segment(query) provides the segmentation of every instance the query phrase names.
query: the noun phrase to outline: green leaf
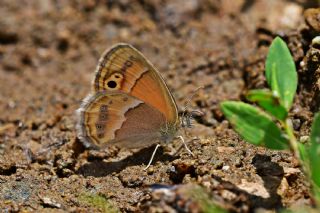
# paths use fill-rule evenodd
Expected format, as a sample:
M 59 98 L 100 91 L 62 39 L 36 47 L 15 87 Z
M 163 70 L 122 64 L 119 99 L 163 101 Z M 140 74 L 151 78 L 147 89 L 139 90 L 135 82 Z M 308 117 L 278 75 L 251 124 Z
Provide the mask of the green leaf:
M 261 146 L 264 146 L 268 148 L 282 150 L 280 149 L 285 149 L 289 148 L 287 139 L 283 135 L 281 131 L 278 126 L 274 123 L 270 117 L 268 116 L 261 110 L 248 104 L 242 102 L 226 101 L 221 104 L 221 108 L 223 112 L 226 117 L 236 130 L 244 139 L 250 143 Z
M 276 37 L 273 41 L 269 49 L 266 62 L 266 77 L 267 81 L 273 92 L 277 94 L 281 100 L 281 104 L 288 110 L 289 110 L 291 106 L 296 92 L 297 86 L 297 74 L 294 62 L 289 50 L 285 42 L 280 38 Z
M 313 181 L 316 185 L 318 188 L 319 194 L 320 196 L 320 168 L 319 170 L 320 166 L 320 113 L 317 113 L 314 118 L 314 120 L 312 126 L 310 141 L 311 142 L 309 152 L 310 163 L 311 177 Z
M 256 102 L 261 107 L 276 118 L 280 120 L 285 120 L 285 117 L 286 119 L 288 113 L 286 109 L 280 103 L 280 101 L 278 97 L 274 96 L 274 95 L 270 90 L 264 89 L 260 89 L 262 90 L 250 90 L 246 96 L 246 97 L 249 101 Z

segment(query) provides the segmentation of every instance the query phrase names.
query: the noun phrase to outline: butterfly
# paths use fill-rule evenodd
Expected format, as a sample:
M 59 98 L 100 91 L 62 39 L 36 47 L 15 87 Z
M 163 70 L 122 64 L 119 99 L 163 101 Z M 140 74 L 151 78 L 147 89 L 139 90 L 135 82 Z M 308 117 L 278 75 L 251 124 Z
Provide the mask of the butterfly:
M 132 149 L 137 148 L 142 148 L 156 144 L 167 143 L 174 139 L 181 124 L 179 119 L 177 106 L 173 96 L 159 72 L 139 51 L 129 44 L 120 43 L 105 52 L 100 59 L 98 64 L 93 82 L 93 91 L 83 101 L 78 111 L 78 122 L 77 127 L 78 137 L 86 147 L 95 148 L 104 148 L 111 145 Z

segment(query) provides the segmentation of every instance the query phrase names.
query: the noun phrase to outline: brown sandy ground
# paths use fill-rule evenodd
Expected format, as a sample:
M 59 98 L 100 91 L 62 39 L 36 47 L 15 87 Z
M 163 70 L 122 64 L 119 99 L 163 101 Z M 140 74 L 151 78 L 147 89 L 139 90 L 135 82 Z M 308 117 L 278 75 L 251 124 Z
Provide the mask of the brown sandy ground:
M 248 89 L 265 87 L 264 63 L 268 47 L 275 36 L 279 35 L 287 42 L 293 54 L 299 74 L 299 89 L 291 115 L 298 138 L 304 139 L 309 133 L 313 115 L 320 107 L 319 65 L 320 51 L 319 46 L 311 44 L 312 39 L 320 33 L 319 10 L 309 10 L 305 12 L 307 8 L 318 7 L 317 1 L 299 0 L 294 1 L 276 0 L 224 0 L 174 0 L 98 1 L 93 0 L 77 1 L 23 0 L 19 1 L 1 0 L 0 6 L 0 209 L 4 212 L 28 212 L 32 211 L 63 212 L 115 211 L 134 212 L 199 212 L 207 210 L 203 202 L 214 202 L 232 212 L 274 211 L 279 208 L 302 204 L 311 204 L 308 186 L 297 162 L 289 152 L 272 151 L 246 144 L 232 129 L 221 113 L 219 103 L 224 100 L 244 100 L 244 95 Z M 77 138 L 74 126 L 76 119 L 74 112 L 79 106 L 82 99 L 89 93 L 94 70 L 101 53 L 116 42 L 127 42 L 138 48 L 161 71 L 182 110 L 187 98 L 198 86 L 205 86 L 192 101 L 191 108 L 203 111 L 205 115 L 196 119 L 195 127 L 189 131 L 189 139 L 196 136 L 201 139 L 188 144 L 196 157 L 191 157 L 185 150 L 176 155 L 172 154 L 180 144 L 177 140 L 159 150 L 152 166 L 146 171 L 142 171 L 154 147 L 134 151 L 114 149 L 99 151 L 85 150 Z

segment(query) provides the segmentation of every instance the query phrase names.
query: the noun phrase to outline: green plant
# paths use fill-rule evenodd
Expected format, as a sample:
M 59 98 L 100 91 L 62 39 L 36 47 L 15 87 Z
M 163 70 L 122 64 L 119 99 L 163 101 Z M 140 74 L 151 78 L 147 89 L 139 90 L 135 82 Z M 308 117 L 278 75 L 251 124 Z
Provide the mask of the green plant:
M 254 106 L 246 103 L 233 101 L 226 101 L 221 104 L 221 108 L 224 114 L 237 132 L 248 142 L 260 146 L 264 146 L 268 148 L 277 150 L 290 149 L 299 160 L 307 177 L 308 177 L 312 186 L 314 198 L 318 207 L 320 207 L 320 169 L 318 169 L 320 165 L 320 113 L 317 113 L 314 118 L 309 142 L 304 144 L 298 142 L 294 134 L 291 119 L 287 116 L 292 105 L 296 92 L 298 80 L 294 61 L 286 44 L 281 38 L 277 37 L 273 41 L 269 49 L 266 61 L 266 65 L 265 76 L 270 89 L 250 90 L 246 96 L 249 101 L 256 103 L 259 107 Z
M 81 194 L 78 199 L 81 203 L 85 203 L 85 204 L 93 207 L 99 209 L 99 211 L 107 213 L 115 213 L 120 212 L 117 208 L 112 205 L 104 196 L 93 194 L 87 194 L 83 193 L 85 194 Z

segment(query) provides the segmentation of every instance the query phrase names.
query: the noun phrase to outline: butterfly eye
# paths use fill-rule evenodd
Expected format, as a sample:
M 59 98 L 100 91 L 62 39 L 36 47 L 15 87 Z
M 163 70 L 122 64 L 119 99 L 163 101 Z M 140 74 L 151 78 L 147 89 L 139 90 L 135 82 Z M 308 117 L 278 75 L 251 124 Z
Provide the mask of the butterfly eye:
M 116 82 L 111 80 L 112 81 L 110 81 L 107 83 L 108 87 L 113 89 L 117 87 L 117 83 Z
M 121 89 L 119 88 L 122 86 L 120 86 L 123 80 L 123 75 L 121 73 L 117 72 L 114 73 L 107 79 L 106 84 L 105 86 L 111 90 Z

